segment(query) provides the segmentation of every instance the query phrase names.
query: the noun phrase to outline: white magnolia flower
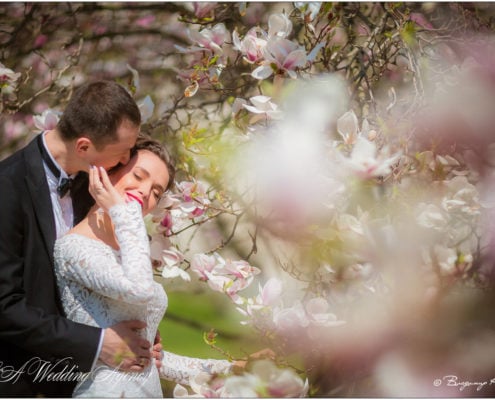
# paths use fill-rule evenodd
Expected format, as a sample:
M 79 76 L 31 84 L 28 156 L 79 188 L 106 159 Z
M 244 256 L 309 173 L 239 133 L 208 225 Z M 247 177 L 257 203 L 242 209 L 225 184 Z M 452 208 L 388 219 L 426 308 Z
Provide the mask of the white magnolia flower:
M 312 325 L 328 327 L 333 326 L 339 326 L 345 324 L 345 321 L 339 320 L 335 314 L 328 312 L 330 306 L 326 300 L 322 298 L 314 298 L 309 300 L 306 304 L 305 308 L 309 319 Z
M 263 114 L 272 119 L 276 119 L 281 118 L 282 114 L 277 105 L 271 101 L 271 97 L 260 95 L 258 96 L 254 96 L 249 99 L 252 105 L 246 104 L 242 104 L 242 107 L 255 114 Z
M 309 387 L 308 381 L 302 379 L 291 369 L 286 369 L 278 368 L 271 360 L 259 360 L 254 362 L 251 371 L 240 376 L 231 376 L 226 379 L 224 388 L 228 397 L 241 398 L 272 397 L 278 398 L 295 397 L 303 397 L 307 394 Z
M 162 273 L 162 277 L 168 279 L 172 279 L 178 277 L 185 281 L 190 282 L 191 278 L 189 274 L 185 271 L 179 267 L 177 266 L 167 267 L 167 266 L 163 268 Z
M 311 21 L 315 19 L 319 12 L 322 4 L 321 2 L 295 2 L 294 4 L 296 8 L 297 8 L 302 12 L 304 13 L 306 20 Z
M 416 220 L 420 226 L 427 228 L 431 228 L 436 230 L 443 231 L 448 224 L 448 220 L 447 216 L 444 211 L 437 206 L 433 204 L 419 203 L 416 209 Z
M 392 166 L 399 158 L 400 154 L 396 154 L 390 157 L 384 157 L 383 155 L 379 154 L 375 143 L 368 140 L 362 137 L 358 137 L 352 150 L 350 158 L 345 159 L 345 164 L 360 177 L 366 179 L 389 175 L 392 170 Z
M 465 176 L 457 176 L 449 181 L 444 182 L 446 185 L 453 194 L 453 195 L 445 197 L 442 201 L 442 206 L 444 210 L 450 213 L 454 212 L 458 212 L 472 216 L 480 215 L 479 193 L 475 186 L 470 183 Z
M 455 249 L 450 248 L 440 245 L 434 245 L 434 252 L 436 256 L 441 273 L 447 275 L 455 272 L 456 265 L 458 257 L 457 253 Z
M 179 250 L 174 247 L 169 248 L 162 251 L 162 258 L 166 266 L 171 267 L 179 265 L 184 260 L 184 256 Z
M 357 117 L 352 110 L 347 112 L 343 115 L 337 120 L 337 130 L 342 137 L 345 144 L 350 145 L 355 143 L 359 132 L 359 126 Z
M 13 91 L 17 85 L 17 81 L 20 77 L 22 73 L 16 73 L 12 70 L 5 67 L 0 61 L 0 87 L 2 91 L 7 93 Z
M 43 131 L 55 129 L 62 113 L 58 111 L 50 109 L 46 109 L 48 110 L 43 111 L 41 115 L 35 115 L 33 118 L 34 123 L 37 128 Z
M 130 71 L 131 71 L 133 77 L 132 84 L 137 92 L 138 89 L 139 91 L 140 86 L 140 82 L 139 73 L 136 69 L 132 68 L 129 64 L 126 64 L 127 69 Z
M 138 101 L 138 106 L 141 113 L 142 123 L 143 123 L 147 122 L 150 117 L 152 116 L 154 109 L 155 106 L 150 96 L 148 94 L 144 99 L 139 102 Z
M 278 37 L 285 38 L 289 36 L 292 31 L 292 23 L 286 15 L 282 13 L 279 13 L 270 15 L 268 22 L 268 37 Z

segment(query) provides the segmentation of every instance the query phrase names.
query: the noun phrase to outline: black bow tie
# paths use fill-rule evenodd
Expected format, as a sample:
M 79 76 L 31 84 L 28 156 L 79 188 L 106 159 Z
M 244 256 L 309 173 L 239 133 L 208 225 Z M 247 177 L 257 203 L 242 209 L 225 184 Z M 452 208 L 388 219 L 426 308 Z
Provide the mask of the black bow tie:
M 57 188 L 57 192 L 60 198 L 63 198 L 71 188 L 72 186 L 73 180 L 69 178 L 62 178 L 58 187 Z
M 59 184 L 57 188 L 57 192 L 60 198 L 62 198 L 68 193 L 72 186 L 73 179 L 69 178 L 64 178 L 60 179 L 61 173 L 60 169 L 56 166 L 48 152 L 43 143 L 42 137 L 43 133 L 38 136 L 38 143 L 41 154 L 43 160 L 49 168 L 54 175 L 57 180 L 59 180 Z

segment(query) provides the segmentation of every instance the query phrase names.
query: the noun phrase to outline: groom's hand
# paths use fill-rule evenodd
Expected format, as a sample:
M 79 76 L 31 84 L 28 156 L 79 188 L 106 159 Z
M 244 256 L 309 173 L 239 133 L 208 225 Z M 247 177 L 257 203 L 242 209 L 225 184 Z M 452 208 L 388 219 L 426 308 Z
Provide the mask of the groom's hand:
M 123 321 L 109 328 L 105 329 L 104 338 L 100 356 L 101 361 L 110 366 L 125 371 L 140 372 L 149 364 L 152 355 L 151 350 L 151 344 L 145 339 L 140 336 L 136 331 L 140 329 L 144 329 L 146 325 L 143 321 L 133 320 L 131 321 Z

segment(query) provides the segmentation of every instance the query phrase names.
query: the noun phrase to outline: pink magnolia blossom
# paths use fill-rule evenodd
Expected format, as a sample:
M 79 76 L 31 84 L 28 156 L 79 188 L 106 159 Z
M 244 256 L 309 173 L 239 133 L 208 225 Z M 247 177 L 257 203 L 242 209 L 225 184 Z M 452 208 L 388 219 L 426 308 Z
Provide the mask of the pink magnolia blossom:
M 203 29 L 200 31 L 189 30 L 189 36 L 192 42 L 199 45 L 201 50 L 209 50 L 216 54 L 223 55 L 222 45 L 226 42 L 230 40 L 230 34 L 223 23 L 219 23 L 211 29 Z
M 259 269 L 250 265 L 247 261 L 243 260 L 233 261 L 228 260 L 218 271 L 221 273 L 228 274 L 240 279 L 245 279 L 260 273 Z
M 34 46 L 32 47 L 37 48 L 39 48 L 43 46 L 48 40 L 48 36 L 44 34 L 39 34 L 35 39 Z
M 279 73 L 281 71 L 286 72 L 290 77 L 295 79 L 297 76 L 294 69 L 302 67 L 307 63 L 307 58 L 305 50 L 295 43 L 284 38 L 280 38 L 276 37 L 269 40 L 263 51 L 264 60 L 261 65 L 254 70 L 251 75 L 256 79 L 262 80 L 267 78 L 275 72 Z
M 213 255 L 199 254 L 195 254 L 191 262 L 191 270 L 195 272 L 199 276 L 200 280 L 208 281 L 208 273 L 210 273 L 217 264 L 217 258 Z
M 217 4 L 216 2 L 193 2 L 193 8 L 194 14 L 196 17 L 201 19 L 206 17 L 210 15 L 215 8 L 216 8 Z
M 177 184 L 178 189 L 182 198 L 182 201 L 179 207 L 183 213 L 187 215 L 192 219 L 203 215 L 210 203 L 210 201 L 207 196 L 205 185 L 197 181 L 183 181 Z
M 34 123 L 37 128 L 43 131 L 55 129 L 60 118 L 61 112 L 50 109 L 46 109 L 48 110 L 43 111 L 41 115 L 35 115 L 33 118 Z
M 260 273 L 259 269 L 250 265 L 245 260 L 235 261 L 226 261 L 216 253 L 210 256 L 203 254 L 196 254 L 191 261 L 191 270 L 195 272 L 202 281 L 206 281 L 212 290 L 222 292 L 228 295 L 236 304 L 242 301 L 237 293 L 250 285 L 254 276 Z
M 280 300 L 280 296 L 282 292 L 282 284 L 280 280 L 276 278 L 271 278 L 262 286 L 258 284 L 258 295 L 252 298 L 245 299 L 243 303 L 238 305 L 237 310 L 243 315 L 250 318 L 252 320 L 256 320 L 257 314 L 262 310 L 272 306 Z M 241 325 L 247 325 L 250 321 L 242 321 Z M 258 323 L 252 322 L 256 325 Z
M 259 295 L 260 303 L 267 306 L 274 304 L 278 300 L 282 292 L 282 284 L 280 280 L 276 278 L 270 278 L 263 287 L 259 286 Z
M 433 25 L 427 19 L 424 14 L 420 13 L 414 13 L 414 12 L 410 14 L 410 18 L 412 22 L 413 21 L 419 26 L 425 29 L 429 30 L 434 29 Z
M 262 52 L 267 42 L 266 38 L 266 34 L 258 27 L 252 27 L 246 34 L 242 40 L 239 37 L 237 31 L 233 31 L 233 37 L 234 49 L 242 53 L 244 57 L 244 60 L 251 64 L 255 63 L 261 60 L 263 56 Z
M 8 68 L 6 68 L 0 61 L 0 87 L 3 91 L 7 91 L 7 92 L 12 90 L 16 87 L 17 83 L 17 81 L 21 75 L 21 73 L 16 73 L 12 70 Z
M 176 385 L 173 392 L 173 398 L 222 398 L 227 397 L 224 388 L 224 379 L 221 374 L 206 372 L 202 371 L 189 377 L 189 386 L 192 392 L 192 394 L 183 386 L 179 384 Z
M 286 308 L 276 307 L 273 311 L 273 321 L 275 325 L 280 332 L 291 332 L 298 328 L 303 327 L 303 328 L 309 326 L 309 321 L 306 314 L 305 310 L 301 302 L 298 299 L 292 307 Z
M 169 248 L 162 251 L 162 258 L 165 264 L 165 265 L 170 267 L 180 265 L 180 263 L 184 260 L 184 256 L 179 250 L 174 247 Z
M 160 226 L 159 230 L 163 230 L 164 234 L 168 236 L 172 234 L 173 220 L 171 212 L 167 211 L 166 211 L 163 217 L 160 222 Z

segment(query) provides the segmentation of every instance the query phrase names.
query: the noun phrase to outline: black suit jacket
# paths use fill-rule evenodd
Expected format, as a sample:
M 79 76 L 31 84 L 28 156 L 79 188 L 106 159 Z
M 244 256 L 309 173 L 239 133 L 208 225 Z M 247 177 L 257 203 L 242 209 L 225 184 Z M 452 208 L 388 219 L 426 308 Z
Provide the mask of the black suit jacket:
M 56 280 L 53 269 L 53 249 L 56 236 L 54 219 L 48 186 L 36 138 L 28 145 L 0 163 L 0 396 L 14 397 L 22 395 L 32 397 L 39 394 L 49 397 L 69 397 L 76 382 L 73 377 L 77 367 L 82 372 L 89 371 L 96 355 L 101 329 L 76 323 L 65 318 L 56 285 Z M 79 182 L 79 188 L 70 192 L 74 202 L 75 219 L 81 219 L 87 212 L 91 204 L 91 198 L 87 190 L 87 173 L 85 182 Z M 57 376 L 48 374 L 55 371 L 66 372 Z

